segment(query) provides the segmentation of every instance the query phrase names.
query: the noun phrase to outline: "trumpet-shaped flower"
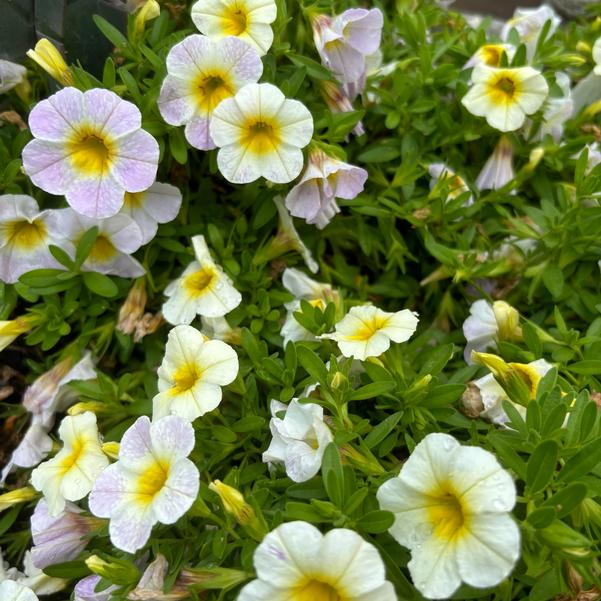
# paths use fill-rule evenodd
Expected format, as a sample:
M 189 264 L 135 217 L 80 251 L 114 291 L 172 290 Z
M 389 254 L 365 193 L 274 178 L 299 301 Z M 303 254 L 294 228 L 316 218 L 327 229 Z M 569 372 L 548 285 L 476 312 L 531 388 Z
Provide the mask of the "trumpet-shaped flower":
M 595 63 L 594 72 L 597 75 L 601 75 L 601 36 L 595 42 L 592 49 L 592 56 Z
M 27 73 L 26 68 L 19 64 L 14 63 L 8 60 L 0 59 L 0 94 L 6 93 L 20 84 L 25 80 Z
M 296 320 L 294 313 L 300 309 L 301 300 L 305 300 L 313 306 L 318 306 L 322 311 L 330 301 L 339 304 L 340 294 L 328 284 L 317 282 L 295 268 L 287 268 L 284 272 L 282 278 L 283 285 L 296 299 L 285 304 L 287 315 L 281 330 L 284 346 L 290 341 L 312 340 L 316 338 Z
M 11 580 L 5 580 L 0 583 L 0 598 L 3 601 L 39 601 L 37 595 L 28 587 L 18 582 Z
M 395 521 L 389 532 L 396 540 L 411 551 L 411 560 L 408 565 L 414 584 L 423 596 L 434 599 L 450 597 L 463 581 L 473 587 L 484 588 L 498 584 L 510 573 L 520 554 L 520 536 L 518 527 L 509 514 L 515 504 L 516 490 L 510 475 L 497 461 L 494 455 L 478 447 L 461 446 L 452 436 L 442 433 L 428 434 L 417 446 L 402 468 L 400 474 L 384 483 L 378 491 L 377 496 L 381 508 L 395 514 Z
M 522 339 L 522 333 L 519 323 L 519 312 L 505 301 L 496 301 L 491 304 L 483 298 L 474 302 L 470 308 L 470 315 L 463 324 L 463 332 L 467 341 L 464 356 L 467 363 L 472 364 L 471 355 L 472 350 L 481 351 L 491 348 L 496 348 L 498 340 L 512 341 Z
M 179 416 L 188 421 L 192 421 L 217 407 L 221 401 L 222 395 L 221 387 L 231 383 L 237 376 L 239 366 L 237 355 L 233 348 L 220 340 L 207 340 L 201 332 L 188 325 L 178 325 L 169 332 L 164 358 L 158 371 L 159 380 L 158 385 L 159 391 L 153 400 L 153 420 L 170 414 Z
M 273 42 L 273 33 L 271 26 L 277 16 L 277 8 L 275 0 L 200 0 L 192 6 L 191 13 L 192 20 L 200 32 L 212 39 L 219 39 L 230 36 L 235 36 L 257 50 L 261 56 L 267 53 Z
M 73 75 L 59 51 L 47 38 L 43 38 L 38 41 L 33 49 L 28 50 L 26 54 L 54 79 L 63 86 L 73 86 Z
M 527 54 L 529 61 L 533 58 L 540 34 L 546 22 L 551 20 L 551 26 L 548 32 L 547 36 L 551 36 L 557 29 L 561 22 L 560 18 L 554 10 L 549 6 L 544 4 L 538 8 L 533 9 L 523 8 L 519 8 L 515 10 L 513 17 L 506 22 L 501 32 L 501 39 L 507 40 L 512 29 L 515 29 L 519 34 L 521 42 L 525 44 L 527 49 Z
M 555 79 L 557 86 L 562 90 L 562 97 L 550 97 L 545 106 L 543 112 L 543 119 L 539 129 L 535 137 L 536 140 L 541 140 L 547 134 L 551 135 L 555 142 L 559 144 L 563 136 L 564 126 L 565 122 L 571 118 L 574 110 L 574 103 L 571 92 L 571 84 L 569 76 L 563 72 L 555 72 Z
M 199 471 L 187 457 L 195 445 L 194 431 L 190 423 L 176 416 L 168 416 L 152 423 L 147 416 L 141 416 L 124 434 L 120 445 L 118 461 L 105 469 L 96 481 L 89 498 L 90 509 L 94 515 L 110 519 L 109 531 L 112 544 L 121 550 L 133 553 L 145 545 L 150 535 L 153 525 L 157 523 L 173 524 L 188 510 L 196 498 L 199 487 Z
M 386 580 L 385 566 L 376 548 L 362 539 L 356 532 L 346 529 L 333 529 L 324 535 L 313 525 L 300 521 L 282 524 L 266 535 L 254 553 L 254 563 L 257 579 L 244 586 L 237 597 L 237 601 L 291 600 L 298 601 L 330 601 L 334 600 L 355 601 L 395 601 L 397 597 L 391 583 Z
M 304 218 L 310 224 L 315 224 L 320 229 L 324 228 L 340 210 L 336 202 L 336 198 L 352 199 L 362 192 L 368 175 L 365 169 L 346 163 L 328 155 L 317 148 L 309 154 L 309 162 L 300 180 L 286 196 L 285 203 L 293 216 Z
M 214 110 L 210 124 L 210 134 L 218 149 L 217 163 L 222 175 L 231 183 L 249 183 L 262 176 L 275 183 L 288 183 L 298 176 L 303 166 L 303 154 L 301 149 L 309 143 L 313 134 L 313 118 L 305 106 L 299 101 L 287 99 L 277 87 L 269 83 L 244 85 L 233 97 L 224 99 Z
M 328 444 L 333 441 L 333 435 L 324 421 L 323 408 L 319 405 L 314 403 L 300 404 L 296 397 L 287 405 L 275 400 L 271 401 L 271 413 L 270 428 L 272 436 L 272 440 L 268 448 L 263 454 L 263 462 L 270 464 L 282 464 L 289 478 L 295 482 L 304 482 L 315 476 L 320 470 L 324 452 Z M 284 417 L 278 417 L 279 412 L 285 412 Z M 305 393 L 310 393 L 311 387 Z
M 406 309 L 392 313 L 384 311 L 372 305 L 352 307 L 344 318 L 336 324 L 334 333 L 325 334 L 321 337 L 336 340 L 342 354 L 347 357 L 353 357 L 359 360 L 364 360 L 369 357 L 379 356 L 389 348 L 391 341 L 399 343 L 408 340 L 416 330 L 418 322 L 417 313 Z
M 142 192 L 154 182 L 159 156 L 159 148 L 155 139 L 141 128 L 141 114 L 137 107 L 108 90 L 94 89 L 83 92 L 70 86 L 38 103 L 30 113 L 29 123 L 34 139 L 23 148 L 23 166 L 33 183 L 51 194 L 65 195 L 67 202 L 78 212 L 88 217 L 105 218 L 116 214 L 123 205 L 125 192 Z
M 199 235 L 192 238 L 193 245 L 196 259 L 190 263 L 178 279 L 173 281 L 166 287 L 164 292 L 168 299 L 163 305 L 162 309 L 165 319 L 173 325 L 190 324 L 197 314 L 208 317 L 222 317 L 240 304 L 242 298 L 239 292 L 235 289 L 231 280 L 213 260 L 203 235 Z
M 209 131 L 209 124 L 213 111 L 221 101 L 232 96 L 245 85 L 258 82 L 264 67 L 255 49 L 236 37 L 228 37 L 217 40 L 212 40 L 202 35 L 192 35 L 172 47 L 167 57 L 167 66 L 168 74 L 163 83 L 158 101 L 159 110 L 166 122 L 172 125 L 185 125 L 185 137 L 192 146 L 205 151 L 216 147 Z
M 86 232 L 94 226 L 98 227 L 98 234 L 90 252 L 82 266 L 82 270 L 133 278 L 140 277 L 146 273 L 144 268 L 131 254 L 140 248 L 143 238 L 142 231 L 132 218 L 125 214 L 118 214 L 105 219 L 95 219 L 81 215 L 70 209 L 63 209 L 58 211 L 61 216 L 61 224 L 68 237 L 74 244 L 78 243 Z
M 49 252 L 49 244 L 60 246 L 65 246 L 62 225 L 59 218 L 60 212 L 55 210 L 40 211 L 36 200 L 26 195 L 2 195 L 0 199 L 0 280 L 9 283 L 15 283 L 22 274 L 34 269 L 43 268 L 56 268 L 61 266 Z
M 434 163 L 429 165 L 428 170 L 430 177 L 431 175 L 430 187 L 433 191 L 438 186 L 447 190 L 447 199 L 453 200 L 464 194 L 471 191 L 464 179 L 443 163 Z M 470 195 L 463 206 L 470 206 L 473 202 L 473 197 Z
M 142 245 L 147 244 L 155 237 L 159 224 L 167 223 L 173 220 L 179 212 L 182 201 L 182 194 L 178 188 L 172 185 L 156 182 L 148 189 L 141 192 L 125 192 L 124 203 L 120 212 L 129 216 L 140 228 L 142 235 Z
M 312 21 L 315 46 L 321 58 L 323 64 L 332 71 L 336 78 L 342 83 L 354 83 L 362 79 L 366 71 L 366 57 L 377 52 L 380 46 L 383 22 L 383 13 L 377 8 L 369 10 L 361 8 L 346 10 L 341 14 L 332 18 L 322 15 L 316 16 Z
M 74 416 L 67 416 L 63 419 L 59 428 L 59 435 L 63 443 L 63 447 L 56 456 L 38 466 L 31 474 L 31 483 L 37 490 L 42 492 L 48 504 L 48 511 L 51 516 L 56 516 L 64 510 L 67 501 L 76 501 L 82 499 L 89 493 L 96 478 L 108 464 L 108 460 L 101 449 L 95 414 L 87 412 Z
M 476 185 L 479 190 L 496 189 L 501 188 L 514 179 L 515 175 L 513 167 L 513 148 L 511 142 L 507 136 L 502 136 L 496 146 L 492 154 L 487 161 L 481 171 L 476 181 Z
M 500 67 L 504 54 L 509 62 L 512 60 L 516 50 L 514 46 L 510 44 L 485 44 L 479 48 L 464 66 L 464 69 L 468 68 L 472 68 L 478 65 L 483 64 L 492 67 Z
M 522 126 L 527 116 L 536 112 L 542 105 L 548 94 L 548 85 L 544 77 L 536 70 L 531 67 L 507 68 L 495 68 L 480 64 L 475 67 L 472 73 L 472 87 L 462 99 L 462 103 L 468 111 L 477 116 L 485 117 L 490 126 L 504 132 L 513 131 Z

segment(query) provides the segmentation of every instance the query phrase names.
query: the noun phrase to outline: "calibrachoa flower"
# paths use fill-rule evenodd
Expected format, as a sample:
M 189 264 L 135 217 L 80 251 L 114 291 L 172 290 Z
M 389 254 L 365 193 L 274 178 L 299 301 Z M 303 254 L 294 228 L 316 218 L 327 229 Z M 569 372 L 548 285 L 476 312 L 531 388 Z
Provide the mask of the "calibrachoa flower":
M 272 436 L 272 440 L 268 448 L 263 454 L 262 458 L 265 463 L 283 465 L 289 478 L 295 482 L 303 482 L 309 480 L 319 472 L 324 452 L 328 444 L 333 441 L 333 435 L 324 421 L 323 408 L 319 405 L 314 403 L 300 404 L 296 397 L 287 405 L 275 400 L 271 401 L 271 413 L 270 428 Z M 279 412 L 285 412 L 284 417 L 277 417 Z M 311 387 L 304 392 L 307 394 L 315 387 Z
M 328 107 L 332 113 L 350 112 L 354 110 L 351 100 L 340 86 L 330 81 L 320 81 L 319 86 L 322 96 Z M 353 133 L 358 136 L 364 135 L 365 131 L 362 123 L 360 120 L 353 129 Z
M 125 192 L 142 192 L 154 182 L 160 150 L 155 139 L 141 128 L 141 114 L 137 107 L 108 90 L 94 89 L 83 92 L 69 86 L 39 103 L 30 112 L 29 123 L 34 139 L 23 148 L 23 168 L 35 185 L 52 194 L 65 195 L 67 202 L 78 212 L 89 217 L 103 218 L 115 215 L 123 204 Z
M 90 509 L 94 515 L 110 519 L 109 531 L 112 544 L 121 550 L 133 553 L 145 545 L 150 535 L 153 525 L 157 523 L 173 524 L 188 510 L 196 498 L 199 487 L 199 471 L 187 457 L 195 445 L 194 430 L 188 422 L 176 416 L 167 416 L 151 424 L 148 417 L 142 415 L 124 434 L 120 444 L 118 461 L 105 469 L 96 480 L 89 498 Z
M 543 111 L 543 119 L 536 135 L 534 139 L 542 140 L 545 135 L 550 134 L 556 143 L 560 144 L 563 134 L 565 122 L 572 117 L 574 110 L 574 103 L 571 93 L 571 84 L 569 76 L 563 72 L 555 72 L 555 82 L 562 92 L 562 97 L 550 97 L 547 101 Z
M 527 115 L 535 113 L 542 105 L 548 94 L 548 85 L 544 77 L 536 70 L 531 67 L 507 68 L 495 68 L 480 64 L 475 67 L 472 73 L 471 80 L 473 84 L 471 88 L 463 98 L 462 103 L 473 115 L 485 117 L 490 126 L 504 132 L 516 130 L 523 125 Z
M 139 277 L 146 273 L 144 268 L 131 254 L 140 248 L 143 238 L 142 231 L 132 218 L 125 214 L 118 214 L 105 219 L 95 219 L 81 215 L 70 209 L 63 209 L 58 211 L 61 216 L 61 225 L 68 238 L 76 245 L 87 231 L 94 226 L 98 227 L 98 234 L 90 252 L 82 266 L 82 270 L 131 278 Z
M 483 351 L 489 348 L 496 348 L 498 340 L 514 341 L 522 339 L 522 333 L 519 323 L 519 312 L 505 301 L 496 301 L 492 304 L 482 298 L 474 302 L 470 308 L 470 315 L 463 324 L 463 332 L 467 342 L 464 355 L 467 362 L 471 363 L 471 350 Z
M 261 76 L 263 69 L 261 59 L 253 47 L 235 37 L 212 40 L 202 35 L 192 35 L 172 47 L 167 57 L 167 68 L 168 74 L 163 83 L 158 101 L 159 110 L 166 122 L 172 125 L 186 125 L 185 132 L 186 138 L 192 146 L 204 150 L 216 148 L 209 132 L 209 121 L 214 110 L 221 101 L 232 96 L 246 84 L 256 83 Z
M 164 358 L 158 371 L 158 393 L 153 399 L 153 421 L 170 414 L 177 415 L 187 420 L 192 421 L 217 407 L 221 401 L 222 395 L 221 387 L 231 383 L 237 376 L 239 366 L 237 355 L 233 348 L 220 340 L 209 340 L 199 331 L 189 325 L 178 325 L 169 332 Z
M 0 280 L 10 284 L 16 282 L 21 275 L 33 269 L 46 268 L 56 268 L 61 266 L 51 254 L 48 247 L 51 244 L 59 246 L 65 246 L 63 228 L 59 216 L 61 212 L 54 210 L 40 211 L 36 200 L 26 195 L 1 195 L 0 200 Z
M 273 42 L 273 33 L 271 26 L 277 16 L 277 7 L 274 0 L 200 0 L 191 7 L 191 18 L 200 32 L 213 39 L 218 39 L 229 36 L 234 36 L 245 42 L 257 50 L 263 56 L 269 49 Z
M 214 110 L 210 124 L 210 134 L 219 150 L 217 158 L 218 167 L 224 177 L 232 183 L 248 183 L 262 177 L 275 183 L 288 183 L 298 176 L 303 167 L 303 154 L 301 149 L 309 143 L 313 134 L 313 118 L 307 108 L 300 101 L 287 99 L 277 87 L 269 83 L 257 84 L 247 84 L 233 96 L 222 101 Z
M 509 514 L 515 503 L 516 495 L 515 486 L 509 473 L 501 467 L 494 455 L 479 447 L 461 446 L 451 435 L 436 433 L 427 435 L 417 446 L 409 458 L 402 466 L 400 474 L 384 483 L 378 491 L 377 496 L 381 508 L 394 513 L 396 519 L 389 531 L 396 540 L 411 551 L 411 560 L 408 565 L 414 584 L 423 596 L 434 599 L 450 597 L 463 581 L 473 587 L 484 588 L 496 585 L 508 576 L 520 555 L 520 536 L 518 527 Z
M 204 335 L 210 339 L 215 339 L 237 345 L 241 344 L 241 335 L 240 328 L 236 327 L 231 327 L 228 322 L 224 317 L 201 317 L 201 321 L 202 325 L 201 330 Z
M 407 309 L 392 313 L 384 311 L 372 305 L 352 307 L 344 318 L 336 324 L 334 333 L 321 335 L 323 338 L 327 338 L 337 341 L 340 351 L 344 356 L 364 360 L 369 357 L 378 356 L 385 352 L 389 348 L 391 341 L 399 343 L 408 340 L 416 330 L 418 322 L 418 314 Z
M 179 278 L 171 282 L 165 289 L 164 293 L 169 299 L 163 304 L 162 311 L 165 318 L 172 325 L 190 324 L 197 314 L 208 317 L 222 317 L 240 304 L 242 298 L 239 292 L 235 289 L 231 280 L 213 260 L 203 235 L 199 235 L 192 238 L 192 242 L 196 259 L 190 263 Z
M 59 428 L 59 435 L 63 443 L 63 447 L 56 456 L 37 467 L 31 474 L 31 483 L 35 488 L 43 493 L 48 505 L 48 511 L 51 516 L 56 516 L 64 510 L 67 501 L 76 501 L 82 499 L 89 493 L 96 478 L 108 464 L 108 460 L 101 449 L 95 415 L 89 411 L 75 416 L 67 416 L 63 419 Z
M 468 61 L 464 66 L 464 68 L 471 68 L 477 65 L 482 64 L 492 67 L 500 67 L 503 55 L 506 55 L 508 61 L 511 61 L 515 53 L 515 47 L 510 44 L 487 44 L 480 47 Z
M 11 580 L 5 580 L 0 583 L 0 598 L 4 601 L 39 601 L 37 595 L 28 587 L 18 582 Z
M 356 532 L 346 529 L 333 529 L 324 535 L 313 525 L 300 521 L 282 524 L 266 535 L 254 554 L 254 566 L 258 578 L 245 586 L 238 595 L 237 601 L 291 600 L 300 601 L 322 601 L 340 599 L 347 601 L 395 601 L 397 597 L 391 583 L 385 580 L 385 566 L 376 548 L 362 539 Z
M 430 188 L 433 189 L 438 185 L 447 189 L 447 199 L 455 199 L 464 194 L 470 190 L 464 179 L 443 163 L 433 163 L 428 166 L 428 172 L 431 177 Z M 470 206 L 473 202 L 473 198 L 470 194 L 463 206 Z
M 479 190 L 496 189 L 501 188 L 514 179 L 515 175 L 513 167 L 513 148 L 510 139 L 506 136 L 502 136 L 496 146 L 492 154 L 487 161 L 478 176 L 476 181 L 476 185 Z
M 120 212 L 129 216 L 140 228 L 142 235 L 142 245 L 148 244 L 157 234 L 158 224 L 168 223 L 178 215 L 182 201 L 182 194 L 178 188 L 169 184 L 156 182 L 148 189 L 141 192 L 125 192 L 124 203 Z
M 315 224 L 320 229 L 324 228 L 340 210 L 336 202 L 336 198 L 352 199 L 362 192 L 368 175 L 365 169 L 346 163 L 328 155 L 321 150 L 315 149 L 309 153 L 309 162 L 300 180 L 290 191 L 286 197 L 285 204 L 293 216 L 303 218 L 310 224 Z
M 526 45 L 529 61 L 533 58 L 540 34 L 546 22 L 551 20 L 551 26 L 547 34 L 547 37 L 551 36 L 561 23 L 561 19 L 553 9 L 548 4 L 544 4 L 538 8 L 531 9 L 525 8 L 517 8 L 514 13 L 513 17 L 506 22 L 501 32 L 501 39 L 507 40 L 512 29 L 516 29 L 522 42 Z
M 594 73 L 597 75 L 601 75 L 601 36 L 595 42 L 592 49 L 592 55 L 593 59 L 596 64 L 594 68 Z
M 4 94 L 19 85 L 25 80 L 27 73 L 26 68 L 19 64 L 14 63 L 8 60 L 0 59 L 0 94 Z
M 116 585 L 112 585 L 107 588 L 99 587 L 103 590 L 96 591 L 95 589 L 101 580 L 100 576 L 92 574 L 78 581 L 74 588 L 74 601 L 110 601 L 113 592 L 114 592 L 120 588 Z
M 312 23 L 315 45 L 323 64 L 332 71 L 337 79 L 342 83 L 353 83 L 359 81 L 364 75 L 366 71 L 366 57 L 376 52 L 380 46 L 383 22 L 383 13 L 377 8 L 369 10 L 361 8 L 347 10 L 333 18 L 323 15 L 318 15 L 312 19 Z

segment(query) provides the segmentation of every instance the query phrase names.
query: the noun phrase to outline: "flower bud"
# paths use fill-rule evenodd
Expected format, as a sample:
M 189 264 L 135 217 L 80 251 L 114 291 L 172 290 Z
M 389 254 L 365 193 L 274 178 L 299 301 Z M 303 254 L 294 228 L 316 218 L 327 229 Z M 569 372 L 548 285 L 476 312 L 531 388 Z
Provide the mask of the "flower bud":
M 105 404 L 98 401 L 89 401 L 87 402 L 81 402 L 77 403 L 72 406 L 67 410 L 67 414 L 73 416 L 89 411 L 96 414 L 102 412 L 106 408 Z
M 209 486 L 209 489 L 218 494 L 223 504 L 224 508 L 228 513 L 232 514 L 239 523 L 243 525 L 249 524 L 255 517 L 254 510 L 245 500 L 242 494 L 236 489 L 218 480 L 214 480 Z
M 36 43 L 35 48 L 27 51 L 27 56 L 33 60 L 54 79 L 63 86 L 69 86 L 73 85 L 73 76 L 69 68 L 57 48 L 46 38 L 42 38 Z
M 160 6 L 157 0 L 146 0 L 139 9 L 136 15 L 134 25 L 136 37 L 140 38 L 144 31 L 146 22 L 156 18 L 160 15 Z
M 108 556 L 111 560 L 107 561 L 96 555 L 92 555 L 85 560 L 86 565 L 93 573 L 109 580 L 115 584 L 124 585 L 134 585 L 139 581 L 140 573 L 138 569 L 129 561 Z
M 18 504 L 28 502 L 37 498 L 39 495 L 32 487 L 24 487 L 22 488 L 16 489 L 0 495 L 0 512 L 8 508 Z
M 120 445 L 117 441 L 107 442 L 102 444 L 101 448 L 104 454 L 113 460 L 117 460 L 119 453 Z
M 5 321 L 0 321 L 0 351 L 3 350 L 13 342 L 19 335 L 28 331 L 37 323 L 37 318 L 32 315 L 24 315 L 13 320 Z
M 217 568 L 185 568 L 181 571 L 177 581 L 179 585 L 185 586 L 193 590 L 226 589 L 232 588 L 248 580 L 249 575 L 242 571 L 233 569 L 216 567 Z
M 522 331 L 519 325 L 519 312 L 505 301 L 494 301 L 492 308 L 498 328 L 498 336 L 500 340 L 510 341 L 522 339 Z

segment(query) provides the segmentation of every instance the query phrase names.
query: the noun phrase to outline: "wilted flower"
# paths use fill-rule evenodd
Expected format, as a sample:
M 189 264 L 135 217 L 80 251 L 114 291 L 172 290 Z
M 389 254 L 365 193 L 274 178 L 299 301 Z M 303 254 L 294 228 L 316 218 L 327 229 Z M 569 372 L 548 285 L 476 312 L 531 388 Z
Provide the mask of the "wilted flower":
M 27 71 L 25 67 L 21 65 L 4 59 L 0 59 L 0 94 L 4 94 L 19 85 L 26 79 Z
M 34 139 L 23 148 L 23 166 L 33 183 L 51 194 L 65 195 L 67 202 L 78 212 L 89 217 L 103 218 L 115 215 L 123 205 L 125 191 L 138 192 L 146 190 L 155 180 L 160 149 L 155 139 L 141 128 L 141 114 L 137 107 L 111 91 L 103 89 L 92 89 L 84 92 L 72 87 L 68 87 L 39 102 L 30 113 L 29 123 Z
M 168 74 L 163 83 L 158 101 L 159 110 L 167 123 L 178 126 L 185 125 L 185 135 L 189 143 L 196 148 L 204 150 L 216 148 L 209 132 L 209 122 L 214 110 L 221 101 L 232 96 L 247 84 L 256 83 L 261 76 L 263 69 L 261 60 L 255 49 L 236 37 L 228 37 L 216 40 L 212 40 L 202 35 L 191 35 L 172 47 L 167 57 L 167 68 Z
M 492 67 L 500 67 L 504 55 L 506 56 L 508 61 L 511 61 L 514 55 L 516 50 L 514 46 L 510 44 L 485 44 L 479 48 L 463 67 L 465 68 L 472 68 L 478 65 L 483 64 Z
M 5 580 L 0 583 L 0 598 L 4 601 L 39 601 L 37 595 L 28 587 L 18 582 L 11 580 Z
M 200 0 L 191 7 L 191 18 L 200 32 L 213 39 L 218 39 L 229 36 L 236 36 L 257 50 L 263 56 L 269 49 L 273 42 L 273 33 L 271 26 L 277 16 L 277 7 L 274 0 Z
M 145 545 L 150 535 L 153 525 L 157 523 L 173 524 L 189 509 L 197 496 L 199 485 L 199 474 L 197 469 L 187 457 L 195 445 L 194 430 L 188 422 L 176 416 L 167 416 L 151 424 L 148 417 L 142 415 L 125 433 L 121 441 L 118 461 L 105 469 L 96 480 L 89 498 L 90 509 L 94 515 L 110 519 L 109 531 L 112 544 L 121 550 L 133 553 Z
M 27 51 L 26 55 L 35 62 L 47 73 L 60 84 L 64 86 L 73 86 L 73 77 L 69 68 L 57 48 L 47 38 L 42 38 L 36 44 L 34 48 Z
M 506 135 L 501 137 L 495 148 L 479 174 L 475 184 L 479 190 L 484 190 L 491 189 L 495 190 L 501 188 L 514 179 L 515 175 L 513 167 L 513 148 L 510 140 Z
M 257 579 L 244 586 L 237 597 L 237 601 L 247 601 L 295 599 L 299 601 L 317 601 L 339 599 L 347 601 L 395 601 L 397 597 L 391 583 L 386 580 L 385 566 L 376 548 L 362 539 L 356 532 L 346 529 L 333 529 L 324 535 L 313 525 L 300 521 L 282 524 L 266 535 L 254 554 L 254 563 Z
M 536 112 L 542 105 L 548 93 L 548 85 L 544 77 L 536 70 L 531 67 L 507 68 L 495 68 L 480 64 L 475 67 L 472 73 L 471 80 L 473 84 L 471 88 L 463 98 L 462 103 L 468 111 L 477 116 L 485 117 L 490 126 L 504 132 L 513 131 L 522 126 L 527 116 Z
M 239 292 L 235 289 L 231 280 L 213 260 L 203 235 L 199 235 L 192 238 L 196 261 L 192 261 L 177 280 L 172 281 L 165 289 L 164 294 L 169 298 L 163 305 L 162 309 L 165 319 L 173 325 L 190 324 L 197 315 L 209 317 L 222 317 L 240 304 L 242 298 Z
M 210 134 L 219 150 L 217 158 L 218 167 L 224 177 L 232 183 L 249 183 L 261 177 L 275 183 L 288 183 L 298 176 L 303 166 L 303 148 L 309 143 L 313 134 L 313 117 L 300 101 L 287 99 L 277 87 L 268 83 L 259 84 L 253 83 L 245 86 L 232 97 L 224 100 L 214 109 L 210 125 Z
M 169 566 L 166 559 L 163 555 L 158 554 L 154 561 L 148 565 L 134 590 L 128 593 L 127 599 L 131 601 L 175 601 L 181 599 L 189 599 L 190 594 L 187 588 L 180 586 L 177 582 L 168 593 L 164 593 L 165 581 Z
M 597 75 L 601 75 L 601 36 L 595 42 L 592 49 L 592 55 L 593 59 L 596 64 L 594 68 L 594 73 Z
M 320 229 L 324 228 L 340 210 L 336 202 L 336 198 L 352 199 L 362 192 L 368 175 L 365 169 L 346 163 L 328 155 L 321 150 L 315 149 L 309 153 L 309 162 L 300 180 L 290 191 L 286 197 L 285 204 L 293 216 L 304 218 L 310 224 L 315 224 Z
M 332 113 L 350 112 L 354 110 L 353 106 L 351 101 L 342 88 L 333 82 L 324 80 L 319 82 L 320 91 L 324 100 Z M 360 120 L 353 130 L 353 133 L 358 136 L 364 135 L 365 131 L 362 123 Z
M 333 441 L 333 435 L 324 421 L 323 408 L 319 405 L 314 403 L 300 404 L 296 397 L 287 405 L 275 400 L 271 401 L 271 413 L 270 428 L 272 436 L 272 440 L 268 448 L 262 455 L 263 462 L 271 464 L 283 464 L 289 478 L 295 482 L 303 482 L 309 480 L 319 472 L 324 452 L 328 444 Z M 282 418 L 276 415 L 281 412 L 286 412 Z M 315 387 L 311 387 L 304 392 L 307 394 Z
M 515 504 L 516 490 L 510 474 L 501 467 L 494 455 L 478 447 L 461 446 L 452 436 L 440 433 L 426 435 L 403 465 L 400 474 L 384 483 L 377 492 L 380 507 L 395 514 L 395 522 L 389 531 L 396 540 L 411 551 L 411 561 L 407 564 L 415 586 L 425 598 L 449 598 L 463 582 L 478 588 L 486 588 L 500 583 L 511 572 L 520 554 L 520 535 L 518 527 L 509 514 Z
M 131 335 L 134 331 L 138 322 L 143 316 L 147 299 L 147 296 L 144 279 L 138 279 L 132 286 L 124 302 L 119 311 L 118 320 L 116 329 L 126 335 Z
M 201 332 L 188 325 L 178 325 L 169 332 L 164 358 L 158 371 L 158 393 L 153 399 L 153 421 L 170 414 L 179 416 L 188 421 L 192 421 L 217 407 L 221 401 L 222 395 L 221 387 L 231 383 L 236 378 L 238 371 L 238 358 L 234 349 L 220 340 L 207 340 Z
M 59 211 L 53 210 L 40 211 L 36 200 L 26 195 L 1 195 L 0 200 L 0 280 L 9 283 L 17 282 L 21 275 L 31 270 L 41 268 L 55 268 L 61 266 L 49 252 L 49 245 L 65 246 L 64 235 Z
M 548 36 L 552 35 L 561 23 L 561 19 L 553 9 L 545 4 L 537 8 L 532 9 L 524 8 L 517 8 L 514 13 L 513 17 L 506 22 L 501 32 L 501 39 L 508 40 L 511 29 L 516 29 L 520 37 L 521 42 L 525 44 L 527 49 L 527 54 L 529 61 L 533 58 L 540 34 L 546 22 L 551 20 L 551 26 L 548 32 Z
M 447 199 L 455 199 L 464 194 L 470 190 L 464 179 L 443 163 L 433 163 L 428 166 L 428 172 L 431 177 L 430 188 L 434 189 L 437 185 L 447 190 Z M 470 206 L 473 202 L 473 198 L 470 194 L 463 206 Z
M 416 330 L 418 322 L 417 313 L 406 309 L 392 313 L 384 311 L 372 305 L 352 307 L 344 318 L 336 324 L 334 333 L 322 335 L 322 338 L 327 338 L 337 341 L 340 350 L 343 355 L 360 360 L 381 355 L 389 348 L 391 341 L 399 343 L 408 340 Z
M 88 412 L 74 416 L 67 416 L 63 419 L 59 428 L 59 435 L 64 444 L 56 456 L 38 466 L 31 474 L 31 483 L 35 488 L 43 493 L 48 505 L 48 511 L 51 516 L 56 516 L 64 510 L 67 501 L 76 501 L 82 499 L 89 493 L 96 478 L 108 464 L 108 459 L 101 450 L 95 414 Z

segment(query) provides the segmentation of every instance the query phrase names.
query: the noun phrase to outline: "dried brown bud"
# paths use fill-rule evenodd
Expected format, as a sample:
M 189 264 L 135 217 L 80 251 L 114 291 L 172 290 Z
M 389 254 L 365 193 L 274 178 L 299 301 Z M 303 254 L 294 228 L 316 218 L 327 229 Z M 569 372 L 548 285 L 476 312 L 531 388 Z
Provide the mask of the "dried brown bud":
M 462 412 L 468 417 L 477 419 L 484 410 L 484 406 L 479 388 L 475 384 L 474 382 L 469 382 L 467 387 L 461 398 L 461 401 L 463 408 Z

